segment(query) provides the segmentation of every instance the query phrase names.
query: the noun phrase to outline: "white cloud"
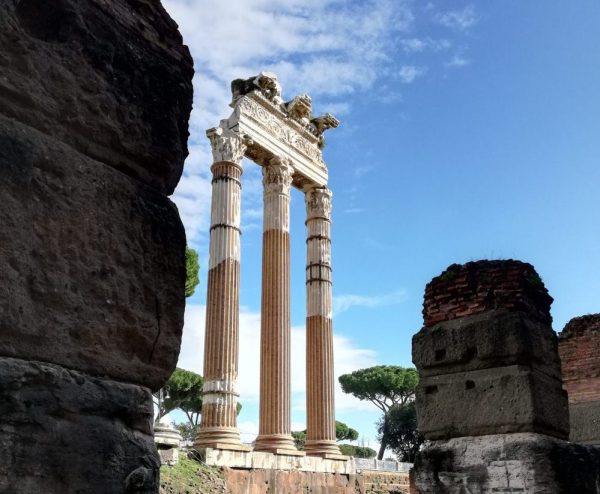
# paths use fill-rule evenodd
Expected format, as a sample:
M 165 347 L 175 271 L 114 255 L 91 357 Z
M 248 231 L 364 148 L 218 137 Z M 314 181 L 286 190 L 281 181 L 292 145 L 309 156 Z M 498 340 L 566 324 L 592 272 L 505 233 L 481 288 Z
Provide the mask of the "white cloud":
M 400 44 L 406 53 L 418 53 L 426 51 L 439 52 L 448 49 L 451 45 L 450 41 L 443 39 L 436 40 L 429 37 L 424 38 L 409 38 L 400 40 Z
M 410 65 L 403 65 L 400 69 L 397 75 L 401 82 L 408 84 L 414 82 L 414 80 L 425 73 L 426 69 L 423 67 L 418 67 Z
M 463 67 L 468 65 L 472 62 L 469 59 L 465 58 L 463 54 L 460 52 L 456 52 L 458 53 L 455 53 L 451 60 L 445 63 L 445 66 L 450 67 Z
M 286 99 L 303 92 L 315 97 L 315 111 L 343 115 L 352 111 L 348 95 L 371 88 L 387 69 L 395 37 L 412 27 L 413 17 L 409 0 L 369 0 L 354 6 L 340 0 L 245 0 L 237 2 L 223 2 L 219 0 L 165 0 L 165 7 L 180 26 L 180 31 L 194 58 L 196 67 L 194 105 L 190 123 L 190 152 L 182 179 L 173 197 L 180 210 L 189 241 L 202 250 L 207 250 L 210 197 L 210 166 L 212 159 L 205 131 L 229 115 L 230 83 L 234 78 L 249 77 L 263 70 L 270 70 L 278 74 Z M 260 174 L 247 173 L 256 166 L 252 164 L 245 168 L 243 180 L 242 210 L 258 210 L 262 201 Z M 251 212 L 243 214 L 245 229 L 255 229 L 257 224 L 249 221 L 260 217 Z
M 371 308 L 402 303 L 406 299 L 406 294 L 404 290 L 400 290 L 389 293 L 374 296 L 354 295 L 356 294 L 336 295 L 333 299 L 333 303 L 334 313 L 339 313 L 344 312 L 354 307 Z
M 475 25 L 479 20 L 478 16 L 473 5 L 467 5 L 464 9 L 460 10 L 449 11 L 444 13 L 440 13 L 435 16 L 435 20 L 439 23 L 445 26 L 458 31 L 464 31 Z

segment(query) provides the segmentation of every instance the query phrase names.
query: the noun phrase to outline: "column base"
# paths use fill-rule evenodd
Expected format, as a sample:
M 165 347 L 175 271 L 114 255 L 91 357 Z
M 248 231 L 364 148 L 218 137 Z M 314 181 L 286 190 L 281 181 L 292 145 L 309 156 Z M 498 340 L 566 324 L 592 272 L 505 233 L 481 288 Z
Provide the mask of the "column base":
M 224 449 L 240 451 L 249 451 L 251 448 L 242 444 L 240 438 L 239 431 L 235 428 L 222 428 L 216 427 L 214 428 L 201 428 L 194 442 L 194 449 L 210 448 L 219 449 Z
M 254 448 L 255 451 L 266 452 L 281 455 L 287 455 L 302 456 L 306 453 L 297 450 L 295 446 L 294 441 L 291 435 L 279 434 L 273 434 L 271 435 L 259 435 L 256 440 Z
M 319 456 L 323 458 L 334 459 L 345 459 L 349 458 L 343 455 L 342 455 L 335 441 L 331 440 L 307 440 L 305 446 L 305 451 L 307 455 L 312 456 Z

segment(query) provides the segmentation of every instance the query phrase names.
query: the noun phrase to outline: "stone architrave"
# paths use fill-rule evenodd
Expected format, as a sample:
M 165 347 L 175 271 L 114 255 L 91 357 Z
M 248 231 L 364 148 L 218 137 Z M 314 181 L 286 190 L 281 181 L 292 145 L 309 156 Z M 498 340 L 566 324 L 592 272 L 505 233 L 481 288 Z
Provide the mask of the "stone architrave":
M 328 188 L 317 187 L 309 190 L 306 194 L 307 259 L 306 276 L 307 309 L 306 328 L 307 427 L 305 450 L 308 455 L 324 456 L 341 454 L 336 444 L 334 393 L 334 373 L 332 311 L 331 243 L 330 228 L 331 202 L 332 195 Z
M 214 162 L 211 169 L 213 175 L 212 186 L 211 225 L 205 340 L 203 401 L 200 430 L 195 442 L 196 447 L 216 447 L 222 449 L 243 449 L 236 423 L 237 409 L 237 398 L 236 383 L 238 371 L 239 318 L 240 254 L 240 204 L 242 167 L 241 163 L 246 147 L 243 137 L 236 133 L 220 128 L 214 128 L 206 132 L 211 142 Z
M 288 159 L 273 158 L 263 169 L 264 201 L 263 236 L 261 325 L 260 409 L 259 433 L 255 446 L 256 451 L 269 451 L 273 452 L 296 451 L 291 433 L 291 413 L 290 409 L 291 389 L 291 362 L 290 279 L 290 253 L 289 220 L 290 196 L 293 170 Z

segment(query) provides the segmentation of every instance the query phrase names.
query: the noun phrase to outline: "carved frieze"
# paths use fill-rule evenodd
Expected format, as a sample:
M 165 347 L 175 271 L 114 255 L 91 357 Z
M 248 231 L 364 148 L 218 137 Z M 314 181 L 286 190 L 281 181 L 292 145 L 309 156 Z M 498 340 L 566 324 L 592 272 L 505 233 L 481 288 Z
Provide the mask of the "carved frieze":
M 311 142 L 288 124 L 284 121 L 285 114 L 279 116 L 268 110 L 262 105 L 250 98 L 243 98 L 239 104 L 239 109 L 247 116 L 251 118 L 255 121 L 266 131 L 288 145 L 298 150 L 320 166 L 325 167 L 322 157 L 322 153 L 318 146 L 317 140 Z
M 322 187 L 316 187 L 307 191 L 305 197 L 307 212 L 307 218 L 322 218 L 329 219 L 331 214 L 331 203 L 332 193 L 328 188 Z

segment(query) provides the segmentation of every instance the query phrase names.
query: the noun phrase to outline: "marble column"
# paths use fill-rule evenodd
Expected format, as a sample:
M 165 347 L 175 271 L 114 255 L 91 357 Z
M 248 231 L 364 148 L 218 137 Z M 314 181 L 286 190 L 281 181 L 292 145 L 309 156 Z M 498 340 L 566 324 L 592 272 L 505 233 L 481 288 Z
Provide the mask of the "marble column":
M 340 451 L 336 444 L 334 393 L 334 373 L 332 315 L 332 285 L 331 262 L 330 218 L 332 193 L 326 188 L 316 187 L 307 191 L 306 196 L 307 218 L 307 266 L 306 270 L 307 302 L 306 337 L 307 407 L 307 431 L 305 448 L 306 454 L 317 456 L 340 456 Z
M 255 444 L 255 450 L 277 453 L 296 452 L 291 434 L 291 388 L 290 362 L 291 354 L 290 341 L 291 337 L 290 306 L 290 251 L 289 218 L 290 194 L 293 170 L 287 159 L 273 158 L 263 169 L 264 201 L 262 278 L 261 329 L 260 400 L 259 434 Z
M 211 169 L 213 175 L 212 192 L 209 267 L 207 285 L 206 327 L 204 345 L 204 371 L 203 402 L 200 429 L 194 445 L 198 448 L 209 447 L 224 449 L 243 449 L 236 423 L 237 401 L 236 383 L 238 371 L 239 320 L 240 254 L 240 201 L 242 168 L 241 164 L 246 148 L 243 138 L 237 133 L 221 128 L 214 128 L 206 132 L 211 142 L 214 162 Z

